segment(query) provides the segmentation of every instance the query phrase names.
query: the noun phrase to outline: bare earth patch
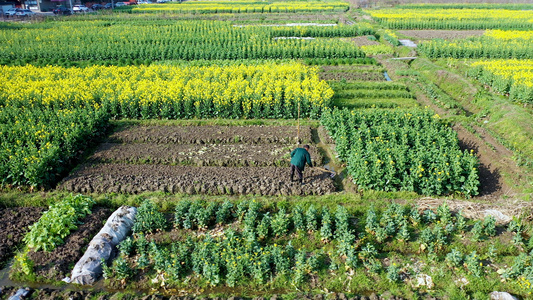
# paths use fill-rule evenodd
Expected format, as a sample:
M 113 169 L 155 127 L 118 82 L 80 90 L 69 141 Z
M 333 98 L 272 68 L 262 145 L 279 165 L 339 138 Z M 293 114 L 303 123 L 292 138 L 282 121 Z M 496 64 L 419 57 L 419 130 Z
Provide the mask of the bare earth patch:
M 484 34 L 485 30 L 398 30 L 399 33 L 410 37 L 414 39 L 420 40 L 439 39 L 444 39 L 448 40 L 455 39 L 462 39 L 475 36 L 480 36 Z
M 379 45 L 381 43 L 377 42 L 379 41 L 369 40 L 367 36 L 357 36 L 359 37 L 350 38 L 350 40 L 356 44 L 358 46 Z
M 232 194 L 279 195 L 322 195 L 336 191 L 329 173 L 310 168 L 306 169 L 304 173 L 304 185 L 290 181 L 288 163 L 286 168 L 272 167 L 200 167 L 157 165 L 94 164 L 88 164 L 82 166 L 62 182 L 59 188 L 74 192 L 89 193 L 107 193 L 111 192 L 136 194 L 147 191 L 159 191 L 175 193 L 220 195 L 225 194 Z

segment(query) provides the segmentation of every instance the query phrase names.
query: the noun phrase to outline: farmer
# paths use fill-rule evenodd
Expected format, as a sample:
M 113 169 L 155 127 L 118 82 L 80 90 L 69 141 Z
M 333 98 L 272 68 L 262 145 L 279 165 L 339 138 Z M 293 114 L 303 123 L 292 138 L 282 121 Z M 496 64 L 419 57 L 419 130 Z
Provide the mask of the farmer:
M 303 186 L 303 173 L 306 162 L 311 168 L 312 166 L 311 157 L 308 151 L 310 147 L 309 145 L 304 145 L 303 148 L 297 148 L 291 152 L 291 172 L 290 174 L 291 182 L 295 180 L 293 180 L 295 169 L 299 177 L 299 181 Z

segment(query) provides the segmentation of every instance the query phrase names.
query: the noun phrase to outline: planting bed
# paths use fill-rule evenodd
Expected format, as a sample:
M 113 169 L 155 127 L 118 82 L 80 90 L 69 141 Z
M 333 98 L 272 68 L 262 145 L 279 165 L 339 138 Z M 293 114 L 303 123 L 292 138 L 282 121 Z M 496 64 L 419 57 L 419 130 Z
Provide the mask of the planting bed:
M 46 280 L 53 280 L 58 281 L 64 278 L 72 271 L 72 263 L 78 262 L 90 240 L 101 228 L 103 224 L 112 213 L 111 209 L 103 208 L 94 208 L 93 212 L 80 221 L 80 225 L 78 225 L 78 229 L 73 232 L 65 239 L 65 243 L 57 247 L 52 251 L 30 251 L 27 256 L 33 262 L 34 274 Z
M 39 207 L 21 207 L 17 208 L 7 208 L 0 211 L 0 267 L 9 259 L 19 243 L 20 243 L 24 235 L 28 230 L 28 226 L 36 222 L 39 218 L 44 209 Z
M 336 191 L 328 172 L 308 168 L 305 172 L 305 185 L 301 186 L 289 180 L 289 167 L 290 153 L 295 147 L 296 127 L 290 126 L 129 126 L 114 133 L 97 150 L 95 154 L 61 183 L 59 187 L 69 191 L 86 193 L 99 192 L 138 193 L 145 191 L 162 191 L 175 193 L 202 194 L 312 195 L 321 195 Z M 323 159 L 313 144 L 310 151 L 314 165 L 322 165 Z M 303 143 L 311 143 L 311 128 L 307 126 L 302 128 L 300 135 Z
M 486 30 L 399 30 L 398 32 L 404 35 L 420 40 L 435 39 L 435 38 L 444 39 L 461 39 L 470 37 L 475 36 L 481 36 Z
M 146 143 L 128 144 L 104 143 L 99 146 L 96 152 L 90 159 L 95 162 L 146 164 L 182 165 L 203 166 L 225 166 L 230 167 L 253 166 L 286 166 L 287 162 L 290 158 L 290 153 L 293 149 L 289 145 L 259 144 L 248 145 L 244 144 L 210 144 L 206 145 L 190 144 L 156 144 Z M 310 151 L 311 157 L 320 165 L 322 160 L 317 150 L 313 147 Z
M 241 168 L 223 167 L 202 167 L 155 165 L 105 164 L 87 164 L 82 166 L 76 171 L 64 180 L 60 187 L 72 192 L 91 193 L 95 192 L 138 193 L 146 191 L 162 191 L 176 193 L 199 194 L 247 194 L 270 195 L 304 195 L 315 194 L 319 195 L 334 192 L 335 188 L 328 173 L 312 169 L 305 169 L 305 186 L 290 182 L 288 163 L 286 168 L 270 167 L 245 167 Z
M 127 143 L 147 142 L 154 143 L 179 143 L 183 144 L 194 143 L 201 144 L 236 143 L 259 144 L 271 143 L 284 144 L 294 144 L 296 140 L 296 136 L 297 130 L 296 126 L 127 126 L 110 135 L 108 142 Z M 304 144 L 311 141 L 311 128 L 303 125 L 300 129 L 300 138 Z

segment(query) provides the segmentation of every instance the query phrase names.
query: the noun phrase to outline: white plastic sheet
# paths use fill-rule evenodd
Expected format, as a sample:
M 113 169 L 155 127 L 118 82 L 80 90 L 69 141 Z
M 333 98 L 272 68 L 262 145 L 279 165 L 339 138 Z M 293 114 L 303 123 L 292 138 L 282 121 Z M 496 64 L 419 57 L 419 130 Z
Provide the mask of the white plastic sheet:
M 88 248 L 81 259 L 77 263 L 72 271 L 71 282 L 83 285 L 92 285 L 103 272 L 102 263 L 102 258 L 107 263 L 111 257 L 116 246 L 129 235 L 134 223 L 136 212 L 136 207 L 122 206 L 111 215 L 104 226 L 96 236 L 90 241 Z

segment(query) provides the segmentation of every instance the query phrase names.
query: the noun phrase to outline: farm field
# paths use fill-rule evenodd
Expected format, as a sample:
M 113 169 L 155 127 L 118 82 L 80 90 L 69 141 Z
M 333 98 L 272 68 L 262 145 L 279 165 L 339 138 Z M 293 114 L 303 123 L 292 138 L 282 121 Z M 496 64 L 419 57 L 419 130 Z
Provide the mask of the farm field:
M 81 15 L 0 22 L 0 241 L 0 288 L 0 300 L 25 292 L 24 299 L 467 299 L 486 299 L 498 290 L 526 300 L 533 291 L 533 204 L 533 145 L 531 73 L 531 4 L 406 4 L 390 7 L 359 9 L 356 2 L 325 1 L 193 1 L 135 5 Z M 305 167 L 303 186 L 289 178 L 290 151 L 309 143 L 313 167 Z M 416 47 L 401 46 L 406 38 L 415 41 Z
M 336 190 L 328 173 L 312 169 L 307 172 L 303 188 L 296 182 L 291 183 L 287 166 L 295 139 L 297 128 L 290 126 L 249 126 L 245 127 L 229 126 L 141 126 L 127 128 L 109 135 L 109 143 L 103 143 L 87 161 L 60 183 L 60 187 L 72 192 L 93 193 L 121 192 L 132 193 L 140 193 L 144 191 L 161 191 L 174 193 L 222 195 L 226 194 L 287 195 L 313 194 L 322 195 Z M 301 127 L 301 142 L 312 144 L 311 155 L 316 164 L 322 165 L 322 158 L 311 138 L 311 127 Z

